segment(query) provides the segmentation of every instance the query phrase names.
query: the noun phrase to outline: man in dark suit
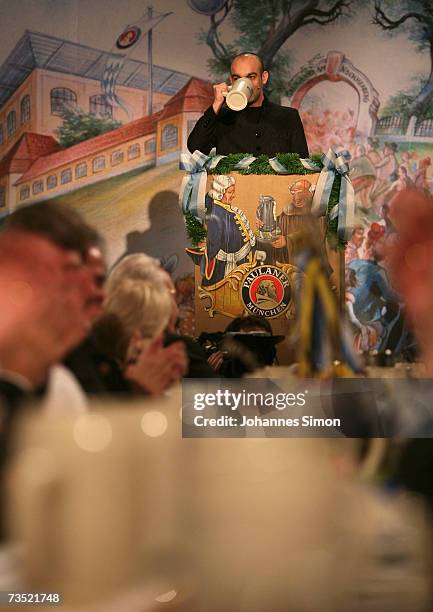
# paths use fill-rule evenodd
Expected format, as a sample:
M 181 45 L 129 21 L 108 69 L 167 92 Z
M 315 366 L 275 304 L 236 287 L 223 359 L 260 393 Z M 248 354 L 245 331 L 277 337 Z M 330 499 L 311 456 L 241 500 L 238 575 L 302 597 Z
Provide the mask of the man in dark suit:
M 269 78 L 269 73 L 264 68 L 261 58 L 253 53 L 244 53 L 235 57 L 232 62 L 230 79 L 232 84 L 240 78 L 249 78 L 253 85 L 253 91 L 247 107 L 241 111 L 233 111 L 225 105 L 225 95 L 228 91 L 227 83 L 214 84 L 214 102 L 197 122 L 188 139 L 188 148 L 192 153 L 197 149 L 206 154 L 215 146 L 218 154 L 243 153 L 250 153 L 256 156 L 263 154 L 273 156 L 281 152 L 290 152 L 297 153 L 303 158 L 308 157 L 308 148 L 301 119 L 297 110 L 289 107 L 284 107 L 273 103 L 265 97 L 263 89 Z

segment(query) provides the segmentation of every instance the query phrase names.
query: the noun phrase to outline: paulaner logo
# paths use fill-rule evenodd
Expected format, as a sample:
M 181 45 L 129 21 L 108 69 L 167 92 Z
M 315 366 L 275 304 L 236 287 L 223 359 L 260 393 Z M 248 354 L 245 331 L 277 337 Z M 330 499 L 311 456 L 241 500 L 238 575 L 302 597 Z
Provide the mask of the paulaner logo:
M 288 276 L 280 269 L 274 266 L 260 266 L 253 269 L 245 278 L 242 285 L 241 294 L 242 300 L 247 310 L 252 314 L 272 318 L 279 316 L 286 311 L 289 305 L 291 296 L 290 282 Z

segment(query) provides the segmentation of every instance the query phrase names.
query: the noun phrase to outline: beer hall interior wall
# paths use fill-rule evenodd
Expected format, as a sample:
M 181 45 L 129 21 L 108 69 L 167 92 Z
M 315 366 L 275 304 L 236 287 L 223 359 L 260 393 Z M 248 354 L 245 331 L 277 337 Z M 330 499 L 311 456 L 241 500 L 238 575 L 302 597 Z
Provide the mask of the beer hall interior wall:
M 325 24 L 311 23 L 294 30 L 270 60 L 287 66 L 283 73 L 273 66 L 270 79 L 281 103 L 299 107 L 311 152 L 346 149 L 352 154 L 353 180 L 358 207 L 357 223 L 365 230 L 361 246 L 351 249 L 361 261 L 367 262 L 376 238 L 393 240 L 389 206 L 395 193 L 409 183 L 432 192 L 433 104 L 429 98 L 424 105 L 417 104 L 431 72 L 431 53 L 415 22 L 390 31 L 375 22 L 375 1 L 346 3 L 345 17 L 337 16 Z M 104 180 L 96 162 L 96 173 L 92 173 L 96 155 L 89 154 L 87 184 L 79 189 L 79 178 L 62 184 L 56 198 L 79 209 L 105 235 L 110 264 L 126 253 L 144 250 L 161 257 L 176 280 L 192 279 L 194 269 L 184 250 L 188 244 L 177 202 L 182 175 L 176 167 L 194 122 L 211 102 L 211 84 L 223 78 L 208 63 L 215 59 L 211 48 L 197 35 L 210 29 L 209 11 L 223 8 L 224 2 L 202 3 L 198 0 L 159 0 L 153 3 L 153 11 L 168 15 L 153 30 L 153 114 L 161 113 L 193 78 L 197 82 L 162 124 L 154 117 L 155 153 L 145 152 L 145 134 L 141 135 L 141 157 L 132 169 L 125 161 L 121 172 L 115 175 L 107 153 Z M 103 73 L 108 57 L 124 28 L 140 19 L 147 9 L 140 0 L 123 0 L 121 12 L 115 0 L 96 0 L 91 3 L 22 0 L 2 6 L 0 26 L 0 213 L 3 217 L 18 206 L 43 197 L 53 197 L 46 184 L 52 171 L 48 163 L 55 152 L 60 117 L 52 113 L 52 89 L 71 90 L 77 94 L 77 107 L 89 113 L 91 98 L 100 94 Z M 111 109 L 112 117 L 124 125 L 149 115 L 149 76 L 146 27 L 142 38 L 128 53 L 116 91 L 125 100 L 128 113 L 116 106 Z M 266 0 L 239 20 L 242 4 L 234 6 L 218 28 L 221 44 L 240 47 L 239 38 L 250 40 L 253 51 L 266 34 L 267 20 L 261 18 L 272 5 Z M 48 158 L 46 174 L 34 178 L 43 185 L 29 183 L 29 199 L 20 201 L 20 180 L 42 158 Z M 398 1 L 386 8 L 387 18 L 396 20 L 405 15 L 405 3 Z M 383 323 L 372 343 L 390 332 Z M 358 313 L 362 325 L 374 324 Z M 351 288 L 353 301 L 363 297 Z M 293 3 L 294 12 L 304 3 Z M 150 165 L 145 155 L 154 155 Z

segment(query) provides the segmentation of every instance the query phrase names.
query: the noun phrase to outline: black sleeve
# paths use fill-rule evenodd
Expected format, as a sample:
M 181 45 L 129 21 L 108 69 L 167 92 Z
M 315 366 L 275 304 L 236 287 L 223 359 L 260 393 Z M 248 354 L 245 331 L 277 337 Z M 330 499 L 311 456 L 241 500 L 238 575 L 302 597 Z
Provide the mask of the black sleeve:
M 309 154 L 308 147 L 306 139 L 302 122 L 298 112 L 296 109 L 292 109 L 293 111 L 291 121 L 291 147 L 289 152 L 298 153 L 301 158 L 308 158 Z
M 216 138 L 216 131 L 218 115 L 216 115 L 211 105 L 197 122 L 189 136 L 187 142 L 188 149 L 192 154 L 195 150 L 199 150 L 207 155 L 211 150 L 211 149 L 217 145 Z

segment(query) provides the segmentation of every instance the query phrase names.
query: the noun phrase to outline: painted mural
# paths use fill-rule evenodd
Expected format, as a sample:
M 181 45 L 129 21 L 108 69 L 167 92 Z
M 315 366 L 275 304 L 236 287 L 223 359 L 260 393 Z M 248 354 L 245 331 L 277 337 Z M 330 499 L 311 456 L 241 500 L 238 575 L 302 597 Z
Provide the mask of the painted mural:
M 194 333 L 192 260 L 184 250 L 189 246 L 177 200 L 181 178 L 178 168 L 179 155 L 186 150 L 186 139 L 196 121 L 212 101 L 212 83 L 226 78 L 231 56 L 246 49 L 260 53 L 271 74 L 268 95 L 278 102 L 299 108 L 311 152 L 325 152 L 330 148 L 349 151 L 357 206 L 356 226 L 346 249 L 346 302 L 359 350 L 386 350 L 410 354 L 411 340 L 404 327 L 404 308 L 389 283 L 383 246 L 395 239 L 392 208 L 395 194 L 408 187 L 432 192 L 433 122 L 433 73 L 432 69 L 433 17 L 425 2 L 413 0 L 362 2 L 355 0 L 286 1 L 204 0 L 157 0 L 150 8 L 140 0 L 123 0 L 121 12 L 116 0 L 98 0 L 85 4 L 76 0 L 26 0 L 2 6 L 0 49 L 0 213 L 3 217 L 18 207 L 50 197 L 78 208 L 105 235 L 108 260 L 112 264 L 126 253 L 144 251 L 159 257 L 176 279 L 188 332 Z M 282 220 L 284 203 L 264 241 L 265 229 L 256 225 L 256 218 L 265 224 L 270 205 L 265 200 L 249 221 L 257 241 L 263 242 L 259 251 L 286 249 Z M 304 184 L 292 188 L 305 196 L 309 189 Z M 213 282 L 219 273 L 215 268 L 208 280 Z
M 206 236 L 193 247 L 187 248 L 187 252 L 196 266 L 197 290 L 196 314 L 201 327 L 206 327 L 209 318 L 219 314 L 228 317 L 236 317 L 245 313 L 270 319 L 283 331 L 288 331 L 295 316 L 295 297 L 296 285 L 302 276 L 302 271 L 293 263 L 296 238 L 309 227 L 318 238 L 318 247 L 328 262 L 326 252 L 326 217 L 314 218 L 310 213 L 314 188 L 319 174 L 278 176 L 272 175 L 244 175 L 234 172 L 229 174 L 212 174 L 207 178 L 206 209 L 203 223 L 206 229 Z M 327 268 L 337 284 L 339 276 L 339 260 L 331 255 L 334 268 L 328 263 Z

